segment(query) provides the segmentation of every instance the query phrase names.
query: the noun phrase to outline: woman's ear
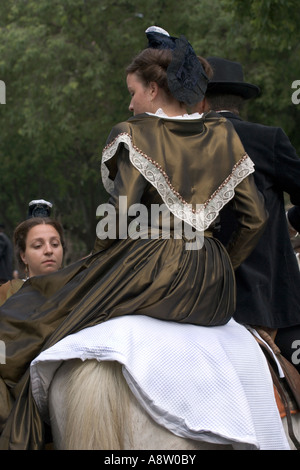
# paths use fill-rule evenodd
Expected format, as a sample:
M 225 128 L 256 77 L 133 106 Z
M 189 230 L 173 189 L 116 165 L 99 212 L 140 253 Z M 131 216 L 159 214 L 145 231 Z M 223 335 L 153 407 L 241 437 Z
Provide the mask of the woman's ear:
M 158 93 L 159 88 L 157 83 L 153 81 L 154 82 L 150 82 L 149 86 L 149 90 L 151 99 L 151 101 L 156 98 L 156 97 Z

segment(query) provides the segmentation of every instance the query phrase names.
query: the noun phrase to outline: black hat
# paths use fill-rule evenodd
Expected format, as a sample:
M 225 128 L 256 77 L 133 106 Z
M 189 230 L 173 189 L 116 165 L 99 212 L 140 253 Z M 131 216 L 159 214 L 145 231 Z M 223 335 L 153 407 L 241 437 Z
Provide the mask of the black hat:
M 240 63 L 217 57 L 210 57 L 206 58 L 213 70 L 213 77 L 209 82 L 207 88 L 207 92 L 219 94 L 232 94 L 241 96 L 245 99 L 248 99 L 256 97 L 260 94 L 260 88 L 254 85 L 244 82 L 243 71 L 242 67 Z
M 168 67 L 167 72 L 168 85 L 171 93 L 177 100 L 185 103 L 191 107 L 203 99 L 207 88 L 208 79 L 200 61 L 196 55 L 191 45 L 183 35 L 178 38 L 170 36 L 168 32 L 157 26 L 152 26 L 145 31 L 148 39 L 148 47 L 158 49 L 171 49 L 173 55 L 172 60 Z

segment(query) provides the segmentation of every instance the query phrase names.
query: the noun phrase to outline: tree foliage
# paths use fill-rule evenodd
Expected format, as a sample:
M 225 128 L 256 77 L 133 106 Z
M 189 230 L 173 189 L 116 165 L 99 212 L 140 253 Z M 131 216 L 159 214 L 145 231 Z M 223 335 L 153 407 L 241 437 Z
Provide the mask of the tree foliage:
M 88 252 L 92 248 L 95 236 L 97 206 L 107 199 L 100 177 L 101 152 L 111 128 L 116 122 L 129 118 L 129 97 L 126 89 L 124 69 L 134 55 L 146 46 L 145 28 L 153 24 L 160 25 L 176 36 L 183 34 L 189 39 L 198 54 L 205 56 L 217 55 L 239 61 L 243 64 L 246 80 L 259 85 L 263 92 L 261 98 L 249 104 L 247 111 L 248 117 L 269 124 L 280 125 L 288 132 L 295 146 L 300 146 L 300 138 L 297 131 L 299 110 L 291 101 L 291 83 L 300 78 L 300 65 L 296 59 L 299 49 L 298 10 L 294 1 L 191 0 L 175 3 L 169 0 L 52 0 L 6 0 L 0 3 L 0 79 L 6 83 L 6 105 L 0 105 L 1 132 L 0 139 L 0 220 L 5 222 L 10 233 L 18 222 L 26 217 L 28 201 L 42 197 L 54 203 L 53 215 L 61 220 L 67 231 L 70 260 Z
M 240 0 L 228 0 L 226 8 L 233 12 L 233 20 L 243 24 L 249 23 L 252 45 L 249 59 L 254 79 L 262 90 L 262 97 L 250 106 L 260 122 L 282 126 L 289 136 L 297 149 L 300 148 L 300 142 L 298 130 L 299 124 L 299 109 L 291 100 L 293 92 L 292 83 L 300 78 L 300 63 L 298 59 L 300 51 L 300 32 L 299 28 L 300 16 L 299 4 L 297 0 L 250 0 L 246 2 Z M 254 110 L 258 103 L 260 114 Z

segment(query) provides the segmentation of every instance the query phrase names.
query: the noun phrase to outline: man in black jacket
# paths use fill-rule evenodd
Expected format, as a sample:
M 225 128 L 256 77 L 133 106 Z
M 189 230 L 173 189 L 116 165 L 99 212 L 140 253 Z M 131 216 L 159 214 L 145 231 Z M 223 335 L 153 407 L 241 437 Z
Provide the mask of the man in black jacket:
M 276 342 L 284 356 L 292 362 L 300 371 L 300 272 L 289 234 L 288 221 L 298 232 L 300 224 L 300 160 L 283 129 L 245 121 L 240 116 L 240 111 L 245 100 L 257 97 L 260 92 L 259 88 L 244 81 L 241 64 L 217 57 L 206 58 L 213 70 L 213 76 L 210 81 L 204 101 L 199 104 L 197 110 L 200 112 L 212 110 L 217 111 L 232 122 L 248 154 L 255 164 L 254 178 L 259 189 L 264 197 L 269 216 L 267 227 L 256 247 L 249 257 L 236 271 L 237 289 L 237 304 L 235 319 L 240 323 L 262 327 L 272 334 L 274 339 L 277 329 Z M 220 232 L 215 234 L 225 245 L 234 226 L 235 220 L 234 215 L 228 204 L 221 212 L 220 223 Z M 286 215 L 284 193 L 287 193 L 293 206 Z

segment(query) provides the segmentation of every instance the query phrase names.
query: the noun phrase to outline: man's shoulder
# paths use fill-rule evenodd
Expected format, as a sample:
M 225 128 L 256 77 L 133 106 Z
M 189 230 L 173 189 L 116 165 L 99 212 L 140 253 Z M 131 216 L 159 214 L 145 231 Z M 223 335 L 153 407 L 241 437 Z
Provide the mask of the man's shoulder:
M 234 115 L 228 115 L 227 118 L 228 119 L 232 122 L 235 127 L 238 127 L 247 129 L 251 128 L 255 129 L 259 132 L 265 133 L 266 132 L 274 134 L 276 134 L 280 128 L 278 127 L 266 125 L 257 122 L 249 121 L 245 119 L 238 117 Z
M 255 122 L 245 120 L 238 117 L 230 116 L 228 114 L 227 119 L 231 121 L 236 131 L 242 140 L 244 139 L 251 140 L 255 135 L 255 139 L 264 142 L 269 144 L 267 145 L 274 144 L 278 140 L 280 141 L 285 135 L 283 131 L 280 127 L 270 126 Z

